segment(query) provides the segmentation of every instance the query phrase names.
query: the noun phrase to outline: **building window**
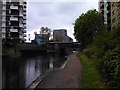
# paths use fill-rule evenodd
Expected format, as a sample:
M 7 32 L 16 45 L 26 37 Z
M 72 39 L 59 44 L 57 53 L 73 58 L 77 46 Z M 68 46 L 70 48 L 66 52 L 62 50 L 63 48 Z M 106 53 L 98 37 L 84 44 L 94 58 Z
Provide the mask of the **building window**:
M 6 1 L 3 1 L 3 5 L 6 5 Z
M 120 26 L 120 22 L 118 25 Z
M 11 10 L 9 10 L 9 14 L 11 14 Z
M 114 11 L 116 10 L 112 11 L 113 16 L 116 12 Z
M 112 23 L 116 22 L 115 21 L 115 17 L 113 20 L 112 18 Z
M 120 18 L 120 14 L 119 13 L 118 18 Z
M 6 14 L 5 10 L 4 12 L 3 10 L 2 15 L 5 16 Z
M 3 6 L 3 10 L 6 10 L 6 6 L 4 4 Z
M 2 33 L 2 38 L 5 39 L 5 33 Z
M 5 32 L 5 27 L 2 27 L 2 32 L 4 32 L 5 34 L 6 30 Z
M 9 25 L 11 25 L 11 22 L 9 20 Z
M 2 27 L 5 27 L 5 22 L 2 22 Z
M 115 6 L 116 4 L 116 2 L 112 2 L 112 6 Z

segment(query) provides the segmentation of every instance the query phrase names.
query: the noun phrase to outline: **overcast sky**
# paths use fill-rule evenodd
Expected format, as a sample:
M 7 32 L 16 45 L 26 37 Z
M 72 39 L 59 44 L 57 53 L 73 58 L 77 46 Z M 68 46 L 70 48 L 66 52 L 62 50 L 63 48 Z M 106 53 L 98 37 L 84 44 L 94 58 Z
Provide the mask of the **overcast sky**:
M 30 34 L 30 38 L 33 39 L 34 39 L 34 33 L 35 31 L 39 33 L 41 27 L 44 26 L 49 28 L 53 30 L 56 29 L 67 29 L 68 36 L 69 36 L 75 40 L 73 35 L 74 31 L 74 29 L 72 23 L 74 23 L 77 18 L 83 13 L 84 13 L 89 10 L 92 9 L 97 9 L 98 11 L 98 0 L 76 0 L 76 2 L 74 1 L 69 1 L 69 2 L 66 0 L 61 1 L 55 0 L 57 1 L 53 0 L 51 2 L 45 1 L 44 2 L 39 0 L 40 1 L 34 1 L 28 0 L 27 5 L 27 41 L 28 39 L 28 34 Z

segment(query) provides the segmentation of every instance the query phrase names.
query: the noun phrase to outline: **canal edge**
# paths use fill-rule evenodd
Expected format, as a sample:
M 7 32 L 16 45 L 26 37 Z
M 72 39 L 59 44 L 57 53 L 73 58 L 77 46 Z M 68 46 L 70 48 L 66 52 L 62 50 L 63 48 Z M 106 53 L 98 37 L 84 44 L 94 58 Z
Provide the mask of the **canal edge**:
M 70 59 L 69 57 L 62 65 L 60 68 L 60 69 L 64 69 L 65 68 L 67 64 Z
M 60 68 L 56 69 L 50 69 L 43 75 L 38 76 L 27 88 L 27 90 L 31 90 L 32 89 L 33 90 L 37 87 L 39 83 L 41 83 L 50 72 L 54 70 L 61 70 L 65 68 L 67 64 L 70 59 L 69 57 L 61 66 Z
M 48 74 L 48 73 L 52 71 L 52 69 L 50 69 L 43 75 L 41 75 L 36 78 L 27 88 L 27 90 L 32 90 L 30 89 L 34 90 L 41 81 L 42 83 L 42 81 Z

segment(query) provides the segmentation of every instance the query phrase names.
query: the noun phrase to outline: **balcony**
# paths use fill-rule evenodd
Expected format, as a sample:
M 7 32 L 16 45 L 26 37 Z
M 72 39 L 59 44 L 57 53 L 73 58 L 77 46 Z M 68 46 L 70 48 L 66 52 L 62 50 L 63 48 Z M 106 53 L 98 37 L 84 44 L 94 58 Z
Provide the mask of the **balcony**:
M 26 33 L 26 30 L 23 30 L 23 33 Z
M 101 10 L 100 12 L 103 16 L 104 14 L 104 10 Z
M 6 20 L 6 18 L 4 17 L 2 17 L 2 21 L 5 22 Z
M 111 13 L 107 13 L 107 17 L 110 17 L 111 15 Z
M 13 21 L 18 21 L 18 18 L 16 17 L 10 17 L 10 20 Z
M 25 5 L 24 8 L 27 8 Z
M 23 24 L 19 24 L 19 27 L 23 27 Z
M 5 39 L 6 37 L 6 33 L 2 33 L 2 39 Z
M 6 23 L 2 23 L 2 27 L 5 27 L 6 25 Z
M 23 2 L 20 2 L 21 7 L 23 4 Z
M 26 30 L 23 30 L 24 33 L 26 33 Z
M 17 9 L 18 11 L 18 6 L 10 6 L 10 9 Z
M 24 34 L 24 37 L 26 37 L 26 34 Z
M 111 8 L 109 4 L 107 7 L 107 10 L 110 10 Z
M 1 9 L 6 10 L 6 6 L 2 6 L 4 7 Z
M 24 3 L 25 4 L 27 4 L 25 0 Z
M 100 8 L 104 8 L 104 3 L 100 3 Z
M 26 29 L 26 26 L 24 26 L 24 29 Z
M 26 20 L 26 17 L 24 16 L 23 20 Z
M 6 29 L 4 28 L 2 28 L 2 33 L 5 33 L 6 31 Z
M 23 17 L 23 13 L 20 13 L 20 16 Z
M 10 32 L 18 32 L 18 29 L 10 29 Z
M 2 13 L 2 16 L 6 16 L 6 12 L 4 10 Z
M 26 21 L 23 21 L 23 24 L 26 24 Z

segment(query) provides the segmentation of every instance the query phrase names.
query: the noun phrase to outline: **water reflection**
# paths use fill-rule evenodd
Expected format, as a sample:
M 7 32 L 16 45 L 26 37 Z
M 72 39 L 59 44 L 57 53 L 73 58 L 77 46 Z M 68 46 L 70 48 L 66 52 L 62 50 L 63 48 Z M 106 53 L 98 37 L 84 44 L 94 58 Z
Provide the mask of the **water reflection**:
M 3 82 L 2 80 L 3 88 L 9 87 L 7 88 L 22 88 L 26 87 L 34 80 L 40 75 L 45 73 L 48 69 L 52 69 L 55 68 L 60 67 L 63 62 L 65 61 L 64 56 L 60 56 L 51 54 L 52 55 L 43 55 L 35 57 L 29 58 L 21 58 L 17 59 L 13 58 L 4 58 L 2 64 L 3 62 L 3 78 L 2 76 Z

